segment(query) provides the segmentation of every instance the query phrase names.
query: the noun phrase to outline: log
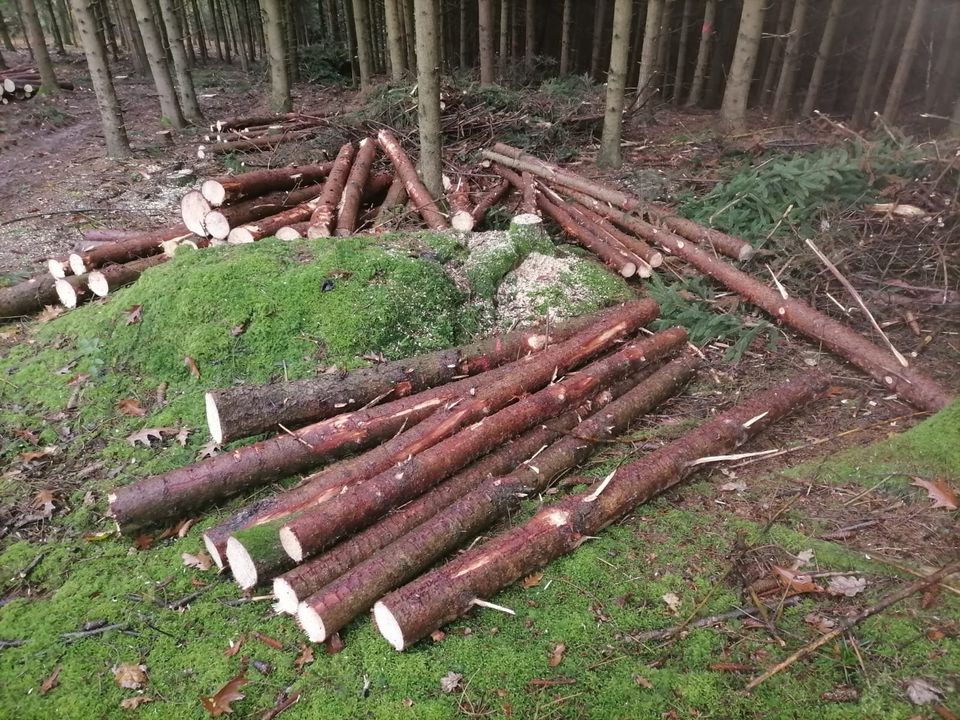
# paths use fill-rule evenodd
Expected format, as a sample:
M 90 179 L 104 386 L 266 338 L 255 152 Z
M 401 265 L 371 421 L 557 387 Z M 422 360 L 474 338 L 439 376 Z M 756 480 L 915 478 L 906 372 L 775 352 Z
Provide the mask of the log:
M 306 129 L 261 137 L 248 139 L 243 139 L 213 144 L 203 149 L 212 154 L 223 154 L 242 151 L 273 149 L 281 144 L 309 139 L 317 135 L 318 131 L 317 127 L 311 127 Z
M 345 236 L 353 235 L 357 227 L 357 221 L 363 190 L 367 183 L 373 161 L 376 155 L 377 143 L 371 138 L 364 138 L 360 143 L 356 159 L 350 171 L 343 189 L 336 220 L 336 236 Z
M 138 234 L 137 236 L 110 244 L 100 246 L 84 253 L 72 253 L 69 257 L 69 266 L 75 275 L 81 275 L 109 263 L 123 264 L 133 260 L 158 254 L 163 252 L 165 242 L 193 237 L 192 233 L 182 223 L 170 227 Z
M 169 257 L 164 254 L 144 258 L 124 264 L 105 266 L 88 274 L 88 288 L 99 297 L 105 297 L 111 292 L 136 281 L 145 270 L 167 261 Z
M 194 234 L 201 237 L 206 237 L 207 233 L 204 223 L 204 218 L 212 211 L 210 205 L 200 192 L 196 190 L 191 190 L 182 197 L 180 206 L 182 220 L 185 227 Z
M 0 288 L 0 321 L 14 320 L 41 310 L 46 306 L 57 304 L 60 300 L 56 284 L 57 279 L 48 274 L 44 273 L 12 286 Z M 85 279 L 64 278 L 72 287 L 82 287 Z
M 223 121 L 219 120 L 209 126 L 210 132 L 225 132 L 231 130 L 285 122 L 298 120 L 305 116 L 298 112 L 289 112 L 275 115 L 254 116 L 243 118 L 235 118 Z
M 460 428 L 525 392 L 525 388 L 542 384 L 569 363 L 576 363 L 605 348 L 619 335 L 632 332 L 637 323 L 643 324 L 656 315 L 656 304 L 640 301 L 611 311 L 564 343 L 487 373 L 478 378 L 466 379 L 416 395 L 413 399 L 434 397 L 442 392 L 442 406 L 429 420 L 401 434 L 362 456 L 330 467 L 304 481 L 302 486 L 250 508 L 204 535 L 205 543 L 222 555 L 220 548 L 223 543 L 236 580 L 243 587 L 251 587 L 274 572 L 283 570 L 290 562 L 279 541 L 278 531 L 288 518 L 334 499 L 352 485 L 381 473 L 457 432 Z
M 506 407 L 497 401 L 499 388 L 495 385 L 480 389 L 473 400 L 466 399 L 454 412 L 484 419 L 463 432 L 452 436 L 411 457 L 400 465 L 349 489 L 345 493 L 286 523 L 279 532 L 282 545 L 293 561 L 300 562 L 326 548 L 341 536 L 368 526 L 392 508 L 414 499 L 488 450 L 542 421 L 577 405 L 589 395 L 654 361 L 673 353 L 686 342 L 686 332 L 681 328 L 675 328 L 627 345 L 620 350 L 545 388 L 525 397 L 514 391 L 513 397 L 521 395 L 522 399 Z M 512 377 L 503 386 L 529 391 L 542 383 L 515 384 Z
M 449 229 L 449 225 L 437 208 L 435 203 L 429 192 L 418 176 L 410 159 L 394 135 L 387 130 L 381 130 L 378 134 L 378 141 L 385 154 L 389 158 L 395 169 L 397 176 L 403 180 L 407 192 L 424 221 L 430 229 L 437 230 Z
M 128 241 L 132 239 L 139 238 L 144 235 L 144 231 L 137 230 L 117 229 L 106 228 L 108 229 L 92 229 L 84 230 L 81 234 L 84 242 L 89 243 L 111 243 Z
M 241 201 L 236 204 L 212 210 L 204 216 L 203 224 L 207 234 L 216 239 L 227 239 L 232 228 L 253 223 L 316 198 L 322 190 L 322 184 L 312 184 L 289 191 L 279 191 Z
M 282 227 L 276 231 L 275 236 L 278 240 L 291 241 L 306 237 L 306 234 L 309 227 L 309 221 L 303 221 L 305 222 L 295 223 Z
M 592 220 L 600 224 L 606 229 L 616 234 L 625 247 L 648 263 L 652 269 L 662 266 L 664 256 L 640 238 L 621 231 L 606 218 L 592 209 L 596 201 L 585 194 L 570 190 L 566 194 L 575 200 L 583 211 L 587 212 Z
M 470 186 L 468 180 L 464 177 L 458 177 L 456 183 L 452 184 L 447 194 L 448 203 L 450 208 L 450 223 L 453 229 L 462 232 L 469 232 L 473 230 L 475 221 L 471 211 L 470 194 Z
M 234 176 L 226 176 L 209 179 L 203 182 L 200 189 L 201 193 L 213 208 L 233 204 L 241 200 L 277 191 L 292 190 L 322 182 L 327 176 L 332 168 L 332 163 L 320 163 L 302 166 L 253 171 Z
M 352 143 L 346 143 L 341 147 L 335 160 L 333 168 L 324 184 L 323 192 L 320 196 L 310 217 L 310 227 L 308 231 L 308 238 L 329 237 L 332 233 L 336 208 L 348 178 L 355 152 Z
M 204 505 L 307 469 L 323 461 L 362 449 L 395 435 L 403 428 L 410 428 L 443 406 L 450 398 L 469 391 L 475 384 L 473 379 L 467 379 L 385 404 L 339 416 L 181 468 L 115 489 L 109 496 L 110 512 L 123 533 L 135 532 L 143 527 L 183 516 Z M 491 372 L 521 374 L 526 366 L 540 367 L 536 361 L 551 362 L 567 355 L 557 349 L 574 346 L 573 359 L 591 347 L 599 349 L 656 314 L 656 305 L 649 301 L 638 301 L 611 310 L 565 343 L 519 361 L 521 370 L 514 370 L 514 364 Z M 457 428 L 443 426 L 438 432 L 452 432 Z
M 918 409 L 934 412 L 944 408 L 954 400 L 951 391 L 933 379 L 909 367 L 903 367 L 887 349 L 877 345 L 856 331 L 796 298 L 783 298 L 780 293 L 717 257 L 674 234 L 596 201 L 592 208 L 629 230 L 660 246 L 770 315 L 775 320 L 815 341 L 860 369 Z
M 88 277 L 84 276 L 75 276 L 67 278 L 56 279 L 54 285 L 56 294 L 61 304 L 68 309 L 74 309 L 79 303 L 80 299 L 85 298 L 89 298 L 88 281 Z
M 695 357 L 689 356 L 670 363 L 629 392 L 577 426 L 572 435 L 555 443 L 509 475 L 487 479 L 479 486 L 443 505 L 437 505 L 433 516 L 365 561 L 351 569 L 300 603 L 297 612 L 298 621 L 312 642 L 321 642 L 370 607 L 387 592 L 412 579 L 458 547 L 518 508 L 523 497 L 535 497 L 546 489 L 561 474 L 584 461 L 598 444 L 624 432 L 632 419 L 649 411 L 678 391 L 694 372 L 698 362 Z
M 377 211 L 373 221 L 375 228 L 384 224 L 387 220 L 388 213 L 392 212 L 397 207 L 401 207 L 406 204 L 408 197 L 404 181 L 398 176 L 394 180 L 387 192 L 386 196 Z
M 474 219 L 475 224 L 482 224 L 488 211 L 495 205 L 509 192 L 511 185 L 507 180 L 502 179 L 481 198 L 471 212 Z
M 348 372 L 290 381 L 251 386 L 236 386 L 205 393 L 207 423 L 212 438 L 219 444 L 267 432 L 276 432 L 279 426 L 292 428 L 386 400 L 405 397 L 459 378 L 478 374 L 542 349 L 550 342 L 562 342 L 600 317 L 593 316 L 551 328 L 549 338 L 543 329 L 537 328 L 496 335 L 463 346 L 435 351 Z
M 611 479 L 585 493 L 577 494 L 542 508 L 530 521 L 450 561 L 381 599 L 374 605 L 374 619 L 379 631 L 394 649 L 403 650 L 442 625 L 468 612 L 474 605 L 555 558 L 573 551 L 578 545 L 651 498 L 680 482 L 696 460 L 730 451 L 822 393 L 830 383 L 826 375 L 814 372 L 797 376 L 781 386 L 755 396 L 703 424 L 680 439 L 615 472 Z

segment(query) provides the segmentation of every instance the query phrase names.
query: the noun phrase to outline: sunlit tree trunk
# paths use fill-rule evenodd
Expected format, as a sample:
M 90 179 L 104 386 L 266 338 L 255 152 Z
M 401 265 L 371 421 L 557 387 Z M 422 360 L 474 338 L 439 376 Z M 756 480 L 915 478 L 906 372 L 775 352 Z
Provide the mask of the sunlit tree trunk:
M 174 128 L 182 128 L 185 124 L 172 78 L 160 33 L 155 22 L 149 0 L 132 0 L 138 26 L 144 45 L 155 86 L 156 86 L 162 115 Z
M 399 0 L 385 0 L 385 21 L 391 73 L 391 80 L 395 83 L 401 82 L 405 71 L 405 63 L 401 22 L 401 10 L 399 6 Z
M 352 0 L 354 23 L 357 41 L 357 54 L 360 78 L 360 88 L 363 93 L 372 88 L 372 57 L 370 27 L 367 0 Z
M 920 44 L 920 38 L 926 14 L 929 12 L 930 0 L 917 0 L 905 38 L 901 55 L 887 97 L 883 112 L 884 119 L 890 123 L 896 122 L 900 109 L 912 66 Z
M 740 132 L 746 129 L 746 113 L 749 94 L 762 34 L 766 0 L 744 0 L 735 51 L 723 98 L 720 114 L 721 125 L 727 132 Z
M 185 119 L 195 124 L 202 124 L 204 120 L 195 93 L 184 42 L 183 34 L 179 17 L 174 4 L 174 0 L 160 0 L 161 13 L 167 30 L 176 78 L 179 100 Z
M 491 85 L 495 83 L 494 55 L 493 0 L 478 0 L 478 31 L 479 41 L 480 75 L 481 85 Z
M 637 105 L 643 105 L 651 97 L 656 88 L 656 83 L 657 54 L 659 46 L 659 35 L 664 6 L 664 0 L 648 0 L 644 34 L 637 88 Z
M 623 110 L 630 44 L 630 32 L 633 0 L 616 0 L 614 7 L 610 62 L 607 78 L 605 112 L 600 151 L 597 162 L 601 167 L 619 167 L 622 163 L 620 148 Z
M 442 182 L 442 153 L 440 123 L 440 79 L 438 49 L 438 23 L 433 0 L 415 0 L 415 26 L 417 50 L 418 112 L 420 144 L 420 160 L 419 167 L 421 178 L 434 199 L 441 197 L 443 191 Z
M 812 113 L 816 104 L 822 85 L 828 63 L 830 59 L 832 46 L 837 30 L 843 7 L 843 0 L 831 0 L 828 16 L 823 31 L 811 77 L 802 109 L 802 115 L 806 116 Z
M 797 0 L 794 8 L 782 66 L 773 105 L 771 117 L 775 122 L 782 121 L 789 112 L 792 100 L 796 75 L 799 65 L 802 39 L 809 0 Z
M 41 78 L 42 93 L 53 95 L 59 93 L 55 71 L 46 46 L 38 15 L 33 0 L 19 0 L 25 33 Z
M 562 76 L 568 75 L 570 69 L 571 30 L 573 21 L 573 0 L 564 0 L 561 25 L 561 47 L 559 69 L 559 74 Z
M 284 43 L 285 35 L 283 24 L 283 0 L 261 0 L 263 11 L 265 15 L 264 24 L 271 74 L 271 107 L 276 112 L 290 112 L 292 104 Z

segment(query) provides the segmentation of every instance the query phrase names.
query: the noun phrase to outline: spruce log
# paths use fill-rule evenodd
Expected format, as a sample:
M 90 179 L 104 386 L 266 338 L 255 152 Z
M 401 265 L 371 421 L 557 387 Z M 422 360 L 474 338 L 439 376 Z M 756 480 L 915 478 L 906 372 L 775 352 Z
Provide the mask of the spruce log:
M 309 165 L 252 171 L 233 176 L 226 176 L 205 180 L 201 186 L 201 192 L 205 199 L 214 207 L 233 204 L 241 200 L 278 191 L 288 191 L 323 182 L 332 168 L 332 162 Z
M 933 379 L 909 367 L 903 367 L 887 349 L 877 345 L 858 332 L 796 298 L 783 298 L 778 291 L 763 284 L 719 258 L 670 232 L 653 226 L 640 219 L 596 201 L 592 209 L 610 218 L 616 223 L 665 249 L 767 313 L 774 319 L 822 345 L 860 369 L 919 409 L 935 412 L 947 406 L 954 399 L 951 391 Z
M 107 264 L 123 264 L 130 261 L 159 254 L 164 251 L 164 243 L 173 240 L 180 240 L 195 237 L 182 223 L 163 229 L 139 234 L 131 238 L 100 246 L 83 253 L 72 253 L 69 257 L 69 265 L 75 275 L 81 275 Z
M 330 467 L 306 479 L 300 487 L 246 509 L 204 536 L 205 543 L 222 557 L 224 543 L 235 577 L 242 587 L 249 587 L 290 564 L 277 536 L 280 528 L 290 517 L 336 498 L 352 485 L 384 472 L 397 464 L 457 432 L 464 425 L 479 419 L 479 414 L 524 393 L 525 389 L 544 383 L 570 363 L 575 363 L 607 347 L 617 337 L 634 331 L 634 325 L 649 322 L 656 314 L 656 304 L 640 301 L 614 310 L 566 342 L 487 373 L 416 395 L 414 399 L 433 396 L 443 391 L 443 407 L 428 421 L 403 433 L 361 456 Z M 542 371 L 550 369 L 546 381 Z
M 56 294 L 61 304 L 68 309 L 73 309 L 78 305 L 81 299 L 89 299 L 90 293 L 88 287 L 88 282 L 89 278 L 86 276 L 73 276 L 66 278 L 56 279 L 54 285 Z
M 511 185 L 506 179 L 502 179 L 481 198 L 471 212 L 474 219 L 475 224 L 482 224 L 488 211 L 495 205 L 509 192 Z
M 127 241 L 136 238 L 141 238 L 145 232 L 137 230 L 117 229 L 108 228 L 106 229 L 92 229 L 84 230 L 81 234 L 84 242 L 89 243 L 111 243 Z
M 628 249 L 637 255 L 649 264 L 651 268 L 656 268 L 661 266 L 663 262 L 663 255 L 637 236 L 628 234 L 618 229 L 609 219 L 595 211 L 593 207 L 597 201 L 586 195 L 576 191 L 568 190 L 566 194 L 577 202 L 580 209 L 588 214 L 591 219 L 616 235 L 624 245 Z
M 364 138 L 360 143 L 356 159 L 351 168 L 343 189 L 336 220 L 336 236 L 349 236 L 355 233 L 363 191 L 367 183 L 373 161 L 376 155 L 377 147 L 376 141 L 371 138 Z
M 56 305 L 60 300 L 56 284 L 58 279 L 53 277 L 49 273 L 44 273 L 12 286 L 0 288 L 0 321 L 14 320 L 41 310 L 46 306 Z M 71 277 L 65 279 L 72 287 L 83 287 L 85 279 L 78 279 Z
M 281 144 L 309 139 L 317 135 L 318 131 L 317 127 L 310 128 L 249 139 L 242 139 L 213 144 L 205 148 L 206 152 L 213 154 L 223 154 L 240 151 L 268 149 L 273 149 Z
M 462 232 L 469 232 L 473 230 L 475 221 L 471 212 L 470 193 L 470 186 L 467 178 L 460 176 L 451 186 L 447 193 L 448 204 L 450 208 L 450 223 L 453 229 Z
M 298 562 L 326 548 L 341 536 L 368 526 L 392 508 L 417 497 L 488 450 L 548 418 L 553 417 L 578 404 L 590 394 L 655 361 L 676 351 L 686 340 L 686 333 L 681 327 L 672 329 L 632 343 L 549 386 L 524 397 L 521 393 L 530 391 L 543 383 L 514 384 L 511 377 L 501 386 L 516 389 L 512 396 L 523 398 L 506 407 L 499 400 L 496 385 L 478 390 L 475 399 L 466 399 L 453 413 L 484 420 L 459 433 L 439 442 L 402 463 L 354 487 L 319 507 L 287 522 L 279 532 L 282 545 L 292 559 Z
M 313 378 L 251 386 L 237 386 L 205 393 L 207 423 L 212 438 L 219 444 L 258 434 L 277 430 L 278 426 L 293 428 L 388 399 L 393 400 L 450 382 L 455 379 L 478 374 L 544 348 L 550 342 L 562 342 L 600 317 L 591 316 L 551 328 L 549 339 L 543 329 L 536 328 L 496 335 L 463 346 L 440 350 L 343 373 L 321 375 Z
M 342 194 L 350 172 L 355 153 L 355 149 L 352 143 L 346 143 L 340 148 L 332 169 L 324 184 L 323 191 L 314 207 L 309 219 L 310 225 L 308 232 L 308 238 L 329 237 L 332 233 L 337 204 Z
M 395 169 L 397 174 L 404 182 L 407 193 L 428 227 L 434 230 L 441 230 L 448 229 L 449 225 L 437 208 L 433 198 L 417 174 L 410 159 L 394 135 L 387 130 L 381 130 L 378 134 L 378 141 L 385 154 L 389 158 Z
M 201 237 L 206 237 L 207 233 L 203 222 L 205 217 L 212 209 L 207 201 L 199 191 L 195 190 L 190 190 L 181 199 L 180 205 L 182 221 L 189 231 Z
M 306 237 L 306 234 L 309 227 L 309 221 L 303 221 L 305 222 L 295 223 L 282 227 L 276 231 L 275 236 L 278 240 L 291 241 Z
M 169 257 L 165 254 L 161 254 L 118 265 L 103 266 L 98 270 L 89 273 L 87 283 L 90 290 L 99 297 L 105 297 L 119 288 L 135 282 L 145 270 L 167 261 Z
M 377 210 L 373 219 L 374 229 L 384 224 L 388 219 L 388 214 L 398 207 L 402 207 L 406 204 L 408 197 L 404 181 L 397 175 L 387 192 L 387 193 L 382 203 Z
M 279 191 L 241 201 L 234 205 L 221 207 L 207 213 L 204 217 L 203 222 L 206 233 L 216 239 L 227 239 L 232 228 L 254 223 L 316 198 L 322 190 L 322 184 L 311 184 L 289 191 Z
M 611 478 L 590 491 L 574 495 L 543 508 L 528 522 L 452 560 L 381 599 L 374 605 L 374 618 L 379 631 L 394 648 L 401 651 L 444 624 L 468 612 L 480 600 L 492 597 L 497 591 L 560 556 L 571 552 L 582 542 L 633 510 L 637 506 L 681 481 L 697 459 L 728 452 L 819 395 L 828 387 L 828 376 L 813 371 L 793 378 L 776 389 L 761 393 L 697 427 L 683 437 L 633 463 L 616 470 Z
M 453 397 L 469 392 L 476 380 L 470 378 L 382 405 L 339 416 L 160 475 L 145 478 L 114 490 L 109 497 L 110 511 L 124 533 L 134 532 L 145 526 L 184 516 L 201 506 L 302 471 L 330 459 L 365 448 L 416 424 L 440 408 Z M 657 308 L 651 301 L 636 301 L 601 314 L 595 322 L 563 344 L 552 347 L 492 373 L 524 375 L 524 369 L 579 356 L 591 349 L 598 352 L 623 335 L 655 317 Z M 435 435 L 457 430 L 454 422 L 429 429 Z
M 522 497 L 535 497 L 546 489 L 558 476 L 583 462 L 598 444 L 624 432 L 632 419 L 649 411 L 677 392 L 695 371 L 698 361 L 694 356 L 686 356 L 666 365 L 626 394 L 578 425 L 571 434 L 555 443 L 509 475 L 491 478 L 444 505 L 436 505 L 436 513 L 427 520 L 301 602 L 297 611 L 298 620 L 312 642 L 321 642 L 370 607 L 387 592 L 412 579 L 458 547 L 519 507 Z
M 255 116 L 243 118 L 235 118 L 223 121 L 219 120 L 209 126 L 210 132 L 224 132 L 237 129 L 241 130 L 246 128 L 295 121 L 305 117 L 298 112 L 289 112 L 275 115 Z

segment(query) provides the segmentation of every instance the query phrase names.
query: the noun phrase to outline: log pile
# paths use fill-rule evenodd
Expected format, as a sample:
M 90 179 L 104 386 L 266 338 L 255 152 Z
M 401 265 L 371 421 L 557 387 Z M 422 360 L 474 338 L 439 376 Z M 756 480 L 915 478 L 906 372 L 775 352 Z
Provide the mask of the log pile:
M 32 66 L 21 66 L 0 70 L 0 104 L 6 105 L 10 102 L 29 99 L 38 93 L 41 87 L 41 78 L 38 70 Z M 73 90 L 73 84 L 66 81 L 58 81 L 57 85 L 62 89 Z
M 202 158 L 207 154 L 223 154 L 240 151 L 249 151 L 272 150 L 281 144 L 311 139 L 317 135 L 321 129 L 331 126 L 331 117 L 310 115 L 298 112 L 284 113 L 286 114 L 241 118 L 224 121 L 219 120 L 209 126 L 208 131 L 203 137 L 204 144 L 198 146 L 198 156 Z

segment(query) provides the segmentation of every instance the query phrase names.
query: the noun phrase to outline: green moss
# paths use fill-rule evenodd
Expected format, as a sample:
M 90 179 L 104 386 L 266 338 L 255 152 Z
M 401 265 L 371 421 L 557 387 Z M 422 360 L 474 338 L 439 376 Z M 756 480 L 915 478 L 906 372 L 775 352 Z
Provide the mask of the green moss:
M 471 252 L 464 265 L 464 269 L 473 292 L 477 297 L 488 300 L 492 299 L 496 294 L 500 282 L 506 274 L 519 264 L 522 259 L 519 248 L 504 235 L 502 242 L 493 242 L 487 243 Z

